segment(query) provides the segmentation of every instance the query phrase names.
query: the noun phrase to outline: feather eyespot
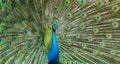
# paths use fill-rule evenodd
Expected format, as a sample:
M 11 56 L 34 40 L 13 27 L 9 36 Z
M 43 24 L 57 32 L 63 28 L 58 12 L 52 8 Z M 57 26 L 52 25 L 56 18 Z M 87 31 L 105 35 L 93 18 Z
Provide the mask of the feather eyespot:
M 59 10 L 59 8 L 60 7 L 56 6 L 53 8 L 54 12 L 58 12 Z
M 112 11 L 115 13 L 117 13 L 120 9 L 118 5 L 114 5 L 113 7 L 112 5 Z
M 70 5 L 70 1 L 68 0 L 67 0 L 64 2 L 64 6 L 69 6 Z
M 66 16 L 67 19 L 71 19 L 72 17 L 72 13 L 67 13 Z
M 119 23 L 117 22 L 112 22 L 113 29 L 114 28 L 115 28 L 119 27 Z
M 106 34 L 106 38 L 110 39 L 111 37 L 112 39 L 112 35 L 110 34 Z

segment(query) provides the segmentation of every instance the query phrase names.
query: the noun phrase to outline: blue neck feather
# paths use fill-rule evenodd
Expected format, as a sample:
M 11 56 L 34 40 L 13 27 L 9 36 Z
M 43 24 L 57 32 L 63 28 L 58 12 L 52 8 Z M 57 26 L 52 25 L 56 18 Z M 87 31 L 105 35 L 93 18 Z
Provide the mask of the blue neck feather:
M 56 33 L 53 29 L 52 36 L 52 45 L 50 51 L 48 53 L 48 60 L 49 64 L 59 64 L 59 50 L 56 36 Z

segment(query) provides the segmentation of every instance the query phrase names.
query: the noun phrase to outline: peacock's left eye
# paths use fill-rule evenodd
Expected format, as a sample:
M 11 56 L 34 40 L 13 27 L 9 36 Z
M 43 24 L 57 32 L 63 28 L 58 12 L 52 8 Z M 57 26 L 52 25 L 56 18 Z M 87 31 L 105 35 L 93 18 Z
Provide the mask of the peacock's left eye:
M 56 24 L 53 24 L 53 30 L 57 30 L 58 28 L 58 24 L 54 23 Z

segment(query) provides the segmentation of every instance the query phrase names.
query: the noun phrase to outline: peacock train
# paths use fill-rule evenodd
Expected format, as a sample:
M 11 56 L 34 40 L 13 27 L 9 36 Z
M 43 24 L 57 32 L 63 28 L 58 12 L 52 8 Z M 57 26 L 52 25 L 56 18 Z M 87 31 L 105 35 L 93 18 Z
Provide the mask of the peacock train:
M 0 64 L 120 64 L 120 0 L 0 0 Z

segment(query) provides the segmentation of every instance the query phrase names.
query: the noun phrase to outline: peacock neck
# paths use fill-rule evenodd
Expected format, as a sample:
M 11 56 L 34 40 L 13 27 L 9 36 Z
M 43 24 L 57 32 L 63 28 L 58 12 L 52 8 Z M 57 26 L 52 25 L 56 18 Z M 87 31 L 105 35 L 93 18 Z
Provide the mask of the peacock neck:
M 58 45 L 57 41 L 56 32 L 54 30 L 52 33 L 52 47 L 53 47 L 57 48 L 55 49 L 58 50 Z
M 50 50 L 48 54 L 48 56 L 49 64 L 58 64 L 59 60 L 59 50 L 57 41 L 56 32 L 57 31 L 52 31 L 52 45 Z

